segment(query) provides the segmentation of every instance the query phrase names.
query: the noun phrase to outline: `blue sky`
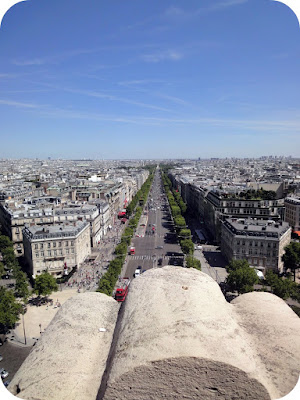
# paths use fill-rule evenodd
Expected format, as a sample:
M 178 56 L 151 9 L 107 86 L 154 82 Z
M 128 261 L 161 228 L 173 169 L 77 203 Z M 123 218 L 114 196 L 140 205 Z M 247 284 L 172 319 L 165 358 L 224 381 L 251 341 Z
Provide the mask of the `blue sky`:
M 0 158 L 36 157 L 41 158 L 154 158 L 257 157 L 270 154 L 300 156 L 300 100 L 299 96 L 300 46 L 300 32 L 298 20 L 291 10 L 283 4 L 267 0 L 125 0 L 28 0 L 12 7 L 4 16 L 0 31 Z

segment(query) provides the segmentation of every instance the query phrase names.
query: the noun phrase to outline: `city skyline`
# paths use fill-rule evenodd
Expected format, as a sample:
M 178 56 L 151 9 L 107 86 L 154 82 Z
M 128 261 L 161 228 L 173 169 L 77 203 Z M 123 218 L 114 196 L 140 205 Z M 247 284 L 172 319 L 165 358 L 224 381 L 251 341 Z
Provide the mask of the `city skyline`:
M 282 3 L 256 0 L 190 1 L 188 5 L 181 1 L 149 2 L 134 1 L 103 4 L 87 1 L 32 1 L 17 3 L 4 16 L 0 30 L 0 114 L 2 125 L 0 158 L 123 159 L 162 159 L 226 157 L 258 157 L 266 155 L 299 157 L 300 134 L 299 101 L 299 23 L 294 13 Z

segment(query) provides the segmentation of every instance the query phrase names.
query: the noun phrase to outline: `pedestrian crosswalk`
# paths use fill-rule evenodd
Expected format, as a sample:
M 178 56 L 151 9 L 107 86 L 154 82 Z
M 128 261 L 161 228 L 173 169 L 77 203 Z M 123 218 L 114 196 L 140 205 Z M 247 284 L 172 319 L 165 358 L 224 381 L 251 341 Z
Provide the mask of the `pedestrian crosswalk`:
M 157 255 L 152 256 L 150 255 L 134 255 L 130 256 L 130 260 L 153 260 L 157 258 L 161 258 L 165 260 L 174 259 L 174 258 L 183 259 L 184 257 L 184 255 L 176 255 L 164 256 L 160 256 L 159 254 Z

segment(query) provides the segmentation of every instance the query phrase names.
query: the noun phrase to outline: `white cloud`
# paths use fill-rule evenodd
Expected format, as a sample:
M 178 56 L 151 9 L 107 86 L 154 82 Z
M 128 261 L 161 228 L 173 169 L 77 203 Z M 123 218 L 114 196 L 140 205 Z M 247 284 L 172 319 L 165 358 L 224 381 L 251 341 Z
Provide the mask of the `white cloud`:
M 186 22 L 193 18 L 205 13 L 210 12 L 219 11 L 231 7 L 243 4 L 248 2 L 248 0 L 225 0 L 217 2 L 209 0 L 208 5 L 201 7 L 197 9 L 183 9 L 176 6 L 172 6 L 166 9 L 162 16 L 165 17 L 171 21 L 172 20 Z
M 66 51 L 62 53 L 54 54 L 49 56 L 33 58 L 31 59 L 24 59 L 14 60 L 11 62 L 15 65 L 20 66 L 30 66 L 37 65 L 52 64 L 56 64 L 69 58 L 78 56 L 79 55 L 89 54 L 97 52 L 101 49 L 99 48 L 95 48 L 91 49 L 75 49 Z
M 146 62 L 156 63 L 162 61 L 177 61 L 183 58 L 183 54 L 177 51 L 173 50 L 165 50 L 167 51 L 163 51 L 150 54 L 145 54 L 140 57 Z
M 78 110 L 59 108 L 46 105 L 40 105 L 0 99 L 0 104 L 4 105 L 29 109 L 42 115 L 56 118 L 79 119 L 102 121 L 154 126 L 165 126 L 170 127 L 170 125 L 185 126 L 187 125 L 197 127 L 217 126 L 223 128 L 235 128 L 254 131 L 258 134 L 262 132 L 279 133 L 285 134 L 288 132 L 291 136 L 300 132 L 300 119 L 262 120 L 226 119 L 222 118 L 172 118 L 158 117 L 110 115 L 93 112 L 87 112 Z
M 0 73 L 0 79 L 3 78 L 15 78 L 16 76 L 16 74 L 4 73 Z
M 8 106 L 12 106 L 26 108 L 39 108 L 39 105 L 29 103 L 19 102 L 8 100 L 6 100 L 0 99 L 0 104 L 6 105 Z
M 161 83 L 165 82 L 165 81 L 157 79 L 139 79 L 141 80 L 136 80 L 122 81 L 118 82 L 119 85 L 124 86 L 137 86 L 150 84 L 155 83 Z
M 219 2 L 208 7 L 207 8 L 208 12 L 209 11 L 219 10 L 234 6 L 246 3 L 249 0 L 227 0 L 229 1 L 225 1 Z

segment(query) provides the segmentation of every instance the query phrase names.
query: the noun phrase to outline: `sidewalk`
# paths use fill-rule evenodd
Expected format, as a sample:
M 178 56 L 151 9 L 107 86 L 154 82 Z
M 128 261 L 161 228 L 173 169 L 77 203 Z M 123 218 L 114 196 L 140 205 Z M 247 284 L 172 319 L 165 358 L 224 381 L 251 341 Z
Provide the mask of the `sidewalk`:
M 98 248 L 93 248 L 91 256 L 95 257 L 95 259 L 91 261 L 86 261 L 80 265 L 78 269 L 70 279 L 68 282 L 63 285 L 63 290 L 75 288 L 78 292 L 93 291 L 97 289 L 99 281 L 104 274 L 110 261 L 113 257 L 114 250 L 117 244 L 120 240 L 122 234 L 127 224 L 122 224 L 118 221 L 101 241 Z
M 23 347 L 25 346 L 25 338 L 26 336 L 26 346 L 32 346 L 41 336 L 59 309 L 55 303 L 62 305 L 70 298 L 81 294 L 78 292 L 93 291 L 97 289 L 99 280 L 106 271 L 105 267 L 110 262 L 107 260 L 112 259 L 114 249 L 126 226 L 118 222 L 113 227 L 103 240 L 100 247 L 95 250 L 92 255 L 98 254 L 95 261 L 82 263 L 74 274 L 67 283 L 59 285 L 59 290 L 51 294 L 48 298 L 53 299 L 53 306 L 47 305 L 35 306 L 27 305 L 27 311 L 25 315 L 21 317 L 15 328 L 7 336 L 8 342 Z M 24 324 L 25 325 L 25 337 L 24 335 Z
M 8 342 L 21 346 L 25 346 L 25 338 L 26 336 L 26 346 L 31 346 L 40 338 L 42 333 L 46 330 L 49 324 L 60 308 L 56 306 L 57 301 L 61 306 L 70 298 L 78 295 L 76 288 L 65 291 L 54 292 L 48 297 L 53 300 L 53 306 L 47 305 L 35 306 L 27 305 L 27 311 L 25 315 L 21 317 L 15 328 L 7 336 Z M 25 337 L 24 335 L 24 325 L 25 326 Z
M 225 268 L 226 263 L 220 251 L 215 250 L 217 246 L 211 245 L 202 245 L 203 249 L 194 251 L 194 256 L 201 261 L 201 270 L 205 273 L 212 277 L 217 283 L 225 282 L 226 278 L 228 274 Z M 190 216 L 187 219 L 188 228 L 193 232 L 193 230 L 199 229 L 205 232 L 205 227 L 196 219 Z

